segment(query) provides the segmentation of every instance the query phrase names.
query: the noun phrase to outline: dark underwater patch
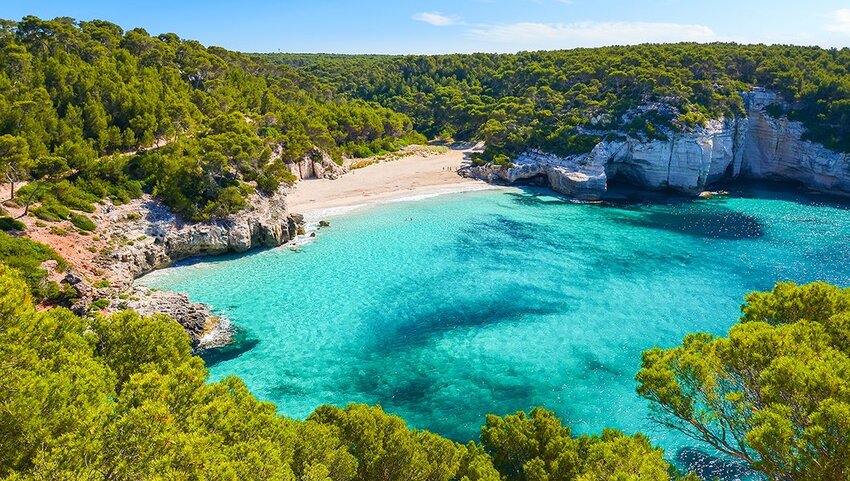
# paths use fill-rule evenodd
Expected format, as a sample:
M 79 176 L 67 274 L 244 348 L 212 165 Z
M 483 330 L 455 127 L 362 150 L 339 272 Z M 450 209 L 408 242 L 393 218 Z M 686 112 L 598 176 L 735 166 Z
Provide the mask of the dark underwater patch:
M 217 348 L 204 350 L 199 353 L 200 357 L 204 360 L 208 368 L 212 367 L 220 363 L 232 360 L 237 358 L 256 347 L 261 341 L 251 336 L 247 332 L 237 329 L 230 344 Z
M 533 189 L 527 188 L 520 192 L 509 192 L 505 194 L 510 200 L 512 204 L 525 207 L 537 207 L 541 208 L 552 207 L 562 207 L 567 204 L 571 204 L 569 199 L 554 191 L 547 189 Z
M 398 369 L 409 369 L 402 375 L 386 372 L 385 366 L 380 365 L 356 372 L 351 385 L 358 391 L 354 394 L 365 396 L 372 403 L 380 404 L 388 412 L 400 414 L 415 427 L 425 428 L 455 441 L 464 443 L 472 439 L 476 439 L 487 414 L 506 414 L 529 409 L 541 403 L 535 387 L 521 378 L 490 375 L 485 376 L 465 371 L 462 377 L 449 380 L 444 378 L 441 372 L 419 366 L 421 370 L 413 371 L 410 363 L 398 362 Z M 469 389 L 470 395 L 445 397 L 440 394 L 443 389 L 453 389 L 459 387 Z
M 592 352 L 585 352 L 581 357 L 582 373 L 584 378 L 600 377 L 609 378 L 620 378 L 628 375 L 622 370 L 600 360 L 599 356 Z
M 725 240 L 750 240 L 762 237 L 765 232 L 763 224 L 754 216 L 729 209 L 713 207 L 704 207 L 695 205 L 681 208 L 672 208 L 668 210 L 645 210 L 638 215 L 615 215 L 611 217 L 614 221 L 632 226 L 676 232 L 696 237 L 703 238 Z
M 302 388 L 293 384 L 283 384 L 274 387 L 268 390 L 269 396 L 272 399 L 280 399 L 289 397 L 302 396 L 307 394 Z
M 454 241 L 453 246 L 453 252 L 459 262 L 470 260 L 479 260 L 483 257 L 487 258 L 495 268 L 502 264 L 512 262 L 512 255 L 523 255 L 529 252 L 538 253 L 548 251 L 557 251 L 566 248 L 565 240 L 554 234 L 548 225 L 532 222 L 520 221 L 500 215 L 494 215 L 481 221 L 472 223 L 464 228 Z
M 420 346 L 432 338 L 441 336 L 447 332 L 457 329 L 482 327 L 516 321 L 522 316 L 529 315 L 533 316 L 553 314 L 561 311 L 557 308 L 530 304 L 519 302 L 515 304 L 489 301 L 485 304 L 467 306 L 461 305 L 453 306 L 420 315 L 401 325 L 393 333 L 394 342 L 402 343 L 405 347 Z

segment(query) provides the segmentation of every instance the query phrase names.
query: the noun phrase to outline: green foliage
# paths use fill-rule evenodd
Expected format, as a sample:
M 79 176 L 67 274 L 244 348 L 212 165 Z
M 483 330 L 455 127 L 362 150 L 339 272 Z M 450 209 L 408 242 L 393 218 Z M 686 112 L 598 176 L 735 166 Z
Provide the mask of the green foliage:
M 92 312 L 97 312 L 106 308 L 109 306 L 110 302 L 108 299 L 98 299 L 91 303 L 89 310 Z
M 772 292 L 748 294 L 741 322 L 733 327 L 725 339 L 703 334 L 688 335 L 680 347 L 647 351 L 643 357 L 643 367 L 637 376 L 639 393 L 651 401 L 660 422 L 748 463 L 771 479 L 821 480 L 826 479 L 847 479 L 850 474 L 850 292 L 822 283 L 800 286 L 782 282 Z
M 43 261 L 52 260 L 57 261 L 57 269 L 61 271 L 67 268 L 66 262 L 54 251 L 49 247 L 24 237 L 14 237 L 0 231 L 0 264 L 4 264 L 19 270 L 21 275 L 26 282 L 32 294 L 36 299 L 57 302 L 65 299 L 70 295 L 54 282 L 47 280 L 47 271 L 41 268 Z
M 850 49 L 832 50 L 808 47 L 687 43 L 670 45 L 647 45 L 511 54 L 488 54 L 421 56 L 270 54 L 257 57 L 312 74 L 332 91 L 381 104 L 410 116 L 416 129 L 431 138 L 452 137 L 459 140 L 484 139 L 488 146 L 515 154 L 531 147 L 564 155 L 587 152 L 594 143 L 574 136 L 619 130 L 637 138 L 661 139 L 667 132 L 689 130 L 714 117 L 742 115 L 744 107 L 740 93 L 758 85 L 780 91 L 793 107 L 790 116 L 807 124 L 810 138 L 837 150 L 850 151 Z
M 11 195 L 11 199 L 15 197 L 14 183 L 23 180 L 27 177 L 31 162 L 29 147 L 25 138 L 12 135 L 6 134 L 0 136 L 0 174 L 4 180 L 10 182 L 12 186 Z
M 37 202 L 56 201 L 69 209 L 92 212 L 91 203 L 106 197 L 120 203 L 139 196 L 145 187 L 160 196 L 174 210 L 195 221 L 226 215 L 245 206 L 251 183 L 267 194 L 294 178 L 282 165 L 300 159 L 317 148 L 340 160 L 342 155 L 372 155 L 422 140 L 407 116 L 365 100 L 348 100 L 331 93 L 310 76 L 218 48 L 208 48 L 170 33 L 152 37 L 142 29 L 126 30 L 104 21 L 78 22 L 64 17 L 47 21 L 28 16 L 19 22 L 4 22 L 0 29 L 0 174 L 12 181 L 34 178 L 51 185 L 35 195 Z M 49 208 L 38 210 L 45 219 L 66 218 Z
M 170 34 L 151 36 L 141 28 L 128 31 L 104 21 L 78 22 L 66 17 L 49 21 L 30 17 L 0 26 L 0 168 L 7 180 L 35 179 L 64 189 L 45 188 L 45 196 L 72 210 L 91 212 L 91 203 L 107 197 L 124 203 L 150 189 L 174 210 L 193 221 L 226 215 L 243 207 L 252 187 L 266 194 L 294 180 L 285 165 L 320 151 L 341 163 L 343 156 L 365 157 L 386 153 L 429 138 L 482 139 L 488 144 L 483 160 L 510 158 L 532 147 L 564 156 L 589 152 L 607 133 L 616 132 L 647 140 L 664 139 L 671 132 L 693 129 L 712 117 L 741 115 L 744 108 L 741 92 L 757 85 L 779 90 L 793 106 L 788 115 L 807 124 L 809 137 L 834 149 L 850 151 L 849 51 L 799 47 L 725 44 L 647 45 L 505 55 L 486 54 L 426 56 L 244 55 L 202 45 Z M 44 218 L 61 217 L 41 210 Z
M 24 223 L 14 219 L 10 217 L 0 217 L 0 231 L 23 231 L 27 228 Z
M 92 220 L 86 216 L 81 214 L 72 214 L 70 217 L 70 222 L 76 227 L 84 231 L 89 232 L 96 230 L 96 226 Z
M 601 436 L 572 437 L 571 432 L 553 413 L 541 408 L 536 408 L 527 414 L 523 412 L 503 417 L 488 416 L 486 424 L 482 429 L 481 440 L 484 449 L 492 456 L 494 467 L 508 479 L 520 481 L 533 481 L 555 479 L 587 481 L 594 480 L 665 480 L 674 479 L 670 466 L 664 459 L 662 450 L 652 447 L 648 439 L 641 435 L 627 436 L 615 430 L 605 430 Z
M 71 215 L 70 210 L 62 205 L 54 201 L 54 202 L 45 203 L 40 206 L 30 209 L 30 213 L 39 219 L 51 222 L 57 222 L 68 219 Z

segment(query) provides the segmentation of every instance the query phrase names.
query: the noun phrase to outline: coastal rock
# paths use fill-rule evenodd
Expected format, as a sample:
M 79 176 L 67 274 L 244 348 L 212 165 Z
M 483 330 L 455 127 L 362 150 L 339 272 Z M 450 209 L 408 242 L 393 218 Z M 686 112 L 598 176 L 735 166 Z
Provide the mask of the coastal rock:
M 254 195 L 249 201 L 247 208 L 225 219 L 198 223 L 186 222 L 161 203 L 147 195 L 126 205 L 112 207 L 103 211 L 111 230 L 108 234 L 114 247 L 100 256 L 98 263 L 111 274 L 111 281 L 121 287 L 127 288 L 132 280 L 153 270 L 190 257 L 221 254 L 229 252 L 245 252 L 256 247 L 277 247 L 295 238 L 299 223 L 303 218 L 289 214 L 286 207 L 284 188 L 270 196 Z
M 744 145 L 744 161 L 741 174 L 747 177 L 798 181 L 813 189 L 835 193 L 850 193 L 850 154 L 835 152 L 822 145 L 804 139 L 806 129 L 802 123 L 790 120 L 786 117 L 778 118 L 771 117 L 766 111 L 766 107 L 782 101 L 776 93 L 760 89 L 745 95 L 749 116 L 749 134 Z
M 347 172 L 347 169 L 333 161 L 326 153 L 315 149 L 313 152 L 294 162 L 287 161 L 285 164 L 286 168 L 299 180 L 318 178 L 336 179 Z M 279 147 L 273 155 L 273 158 L 280 158 L 282 154 Z
M 564 158 L 538 151 L 533 150 L 520 155 L 514 162 L 513 166 L 505 168 L 495 166 L 483 167 L 474 171 L 474 176 L 490 182 L 502 181 L 513 183 L 523 180 L 539 177 L 545 177 L 548 183 L 554 190 L 580 198 L 594 199 L 607 189 L 607 180 L 605 170 L 600 168 L 589 159 L 594 155 Z
M 553 190 L 584 199 L 598 199 L 604 195 L 610 182 L 618 180 L 642 188 L 654 190 L 669 189 L 694 194 L 704 191 L 710 185 L 724 179 L 745 178 L 796 181 L 814 189 L 836 193 L 850 194 L 850 155 L 832 151 L 821 145 L 804 139 L 805 127 L 800 123 L 785 118 L 777 119 L 767 114 L 766 107 L 781 100 L 775 93 L 759 89 L 743 94 L 748 113 L 747 117 L 716 119 L 691 132 L 669 134 L 667 139 L 649 141 L 632 138 L 599 142 L 590 153 L 567 157 L 562 157 L 537 151 L 529 151 L 519 156 L 511 167 L 487 166 L 470 168 L 467 175 L 491 182 L 498 181 L 512 183 L 544 176 Z
M 229 252 L 245 252 L 254 248 L 279 246 L 294 239 L 303 221 L 303 216 L 288 213 L 285 201 L 285 188 L 270 196 L 256 194 L 249 200 L 247 208 L 225 219 L 198 223 L 186 222 L 148 194 L 128 204 L 118 206 L 108 205 L 101 208 L 99 212 L 106 230 L 103 235 L 108 238 L 112 248 L 101 253 L 97 260 L 98 265 L 107 273 L 114 294 L 123 293 L 137 300 L 132 303 L 113 301 L 109 311 L 131 308 L 147 314 L 162 313 L 170 315 L 187 330 L 195 342 L 199 341 L 211 316 L 206 306 L 191 302 L 187 296 L 180 294 L 141 291 L 131 285 L 133 280 L 156 269 L 168 266 L 178 261 L 192 257 L 223 254 Z M 80 298 L 89 299 L 90 305 L 91 294 Z
M 114 306 L 110 306 L 110 310 L 114 311 L 130 309 L 135 311 L 142 315 L 165 314 L 178 321 L 192 338 L 193 344 L 198 345 L 211 326 L 214 326 L 217 319 L 204 304 L 191 302 L 187 294 L 162 291 L 156 291 L 141 287 L 135 287 L 126 301 L 113 301 Z

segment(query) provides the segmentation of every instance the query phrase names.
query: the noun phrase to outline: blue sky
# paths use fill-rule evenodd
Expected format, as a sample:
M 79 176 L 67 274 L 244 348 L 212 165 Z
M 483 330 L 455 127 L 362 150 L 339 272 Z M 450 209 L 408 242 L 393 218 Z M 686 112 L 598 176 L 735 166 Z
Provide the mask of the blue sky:
M 153 34 L 173 32 L 183 37 L 236 50 L 256 52 L 418 53 L 493 52 L 674 41 L 724 41 L 804 44 L 837 47 L 850 46 L 850 0 L 716 0 L 709 2 L 690 0 L 349 0 L 246 0 L 234 1 L 212 0 L 0 0 L 0 17 L 17 20 L 29 13 L 46 19 L 65 15 L 80 19 L 106 19 L 128 28 L 143 27 Z

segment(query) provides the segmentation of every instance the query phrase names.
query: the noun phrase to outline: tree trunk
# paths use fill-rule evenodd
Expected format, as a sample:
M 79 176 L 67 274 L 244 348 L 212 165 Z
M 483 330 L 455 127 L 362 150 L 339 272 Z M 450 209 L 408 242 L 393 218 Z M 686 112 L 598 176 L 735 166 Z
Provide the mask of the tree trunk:
M 39 183 L 30 195 L 26 201 L 24 210 L 22 214 L 18 216 L 18 218 L 22 218 L 28 215 L 28 211 L 35 196 L 39 191 L 41 188 L 43 184 Z

